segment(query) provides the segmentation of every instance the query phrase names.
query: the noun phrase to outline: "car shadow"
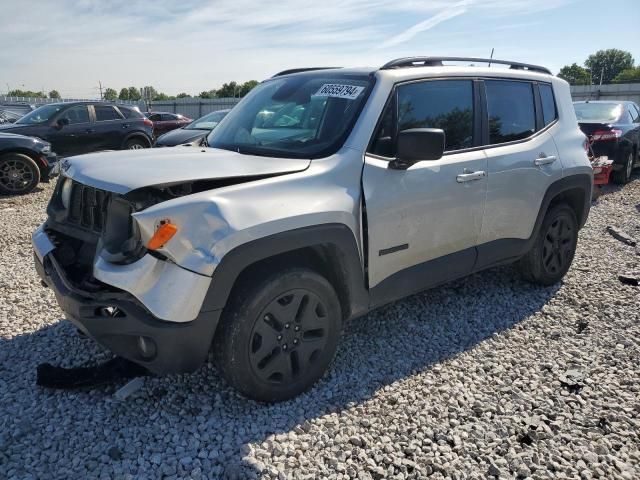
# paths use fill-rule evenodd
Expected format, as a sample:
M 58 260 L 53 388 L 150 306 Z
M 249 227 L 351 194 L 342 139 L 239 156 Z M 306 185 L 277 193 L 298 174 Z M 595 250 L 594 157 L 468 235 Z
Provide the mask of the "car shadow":
M 249 447 L 267 441 L 271 435 L 287 434 L 293 430 L 301 433 L 312 427 L 314 419 L 360 405 L 379 395 L 385 395 L 386 387 L 433 368 L 450 358 L 472 349 L 481 342 L 516 325 L 542 308 L 557 292 L 559 285 L 543 288 L 524 283 L 512 267 L 500 267 L 415 295 L 348 322 L 335 359 L 327 375 L 309 391 L 289 401 L 271 405 L 262 404 L 240 397 L 222 381 L 210 362 L 194 374 L 147 378 L 143 389 L 122 403 L 112 396 L 117 385 L 76 391 L 58 391 L 39 388 L 35 384 L 36 366 L 44 361 L 63 366 L 78 366 L 107 359 L 109 355 L 92 341 L 79 336 L 68 322 L 54 323 L 31 333 L 0 340 L 0 431 L 9 432 L 0 437 L 0 452 L 27 451 L 35 444 L 41 450 L 45 432 L 61 428 L 71 456 L 79 456 L 78 469 L 88 462 L 102 460 L 94 458 L 96 449 L 106 452 L 114 445 L 121 445 L 121 459 L 102 458 L 113 465 L 138 465 L 140 453 L 165 452 L 162 462 L 175 463 L 176 453 L 194 445 L 203 453 L 191 459 L 205 474 L 225 478 L 259 477 L 259 468 L 245 458 Z M 30 412 L 38 412 L 24 429 L 21 422 L 27 404 Z M 131 451 L 127 443 L 137 437 L 137 451 Z M 184 467 L 179 461 L 176 466 L 178 476 Z M 4 461 L 0 453 L 0 471 Z

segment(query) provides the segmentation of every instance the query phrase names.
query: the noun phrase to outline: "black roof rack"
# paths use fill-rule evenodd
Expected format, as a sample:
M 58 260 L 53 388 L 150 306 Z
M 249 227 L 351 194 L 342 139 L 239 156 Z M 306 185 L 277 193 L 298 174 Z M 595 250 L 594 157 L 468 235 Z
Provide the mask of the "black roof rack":
M 297 68 L 285 70 L 277 73 L 271 78 L 273 78 L 285 75 L 304 72 L 309 71 L 324 70 L 329 69 L 342 68 L 340 67 L 307 67 L 305 68 Z
M 524 70 L 548 74 L 552 74 L 550 70 L 541 66 L 517 62 L 502 60 L 468 57 L 429 57 L 423 56 L 421 57 L 408 57 L 395 59 L 382 66 L 381 70 L 410 67 L 433 66 L 443 66 L 443 61 L 470 62 L 509 65 L 511 69 Z

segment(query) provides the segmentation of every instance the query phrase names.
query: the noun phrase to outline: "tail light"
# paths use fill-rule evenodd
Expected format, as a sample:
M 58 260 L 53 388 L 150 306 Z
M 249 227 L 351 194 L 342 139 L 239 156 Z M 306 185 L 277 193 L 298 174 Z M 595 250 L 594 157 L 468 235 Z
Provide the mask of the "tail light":
M 143 123 L 148 126 L 153 126 L 153 122 L 146 117 L 143 118 Z
M 598 130 L 592 134 L 592 139 L 595 143 L 595 141 L 610 141 L 619 139 L 622 135 L 622 131 L 617 129 L 613 129 L 611 130 Z

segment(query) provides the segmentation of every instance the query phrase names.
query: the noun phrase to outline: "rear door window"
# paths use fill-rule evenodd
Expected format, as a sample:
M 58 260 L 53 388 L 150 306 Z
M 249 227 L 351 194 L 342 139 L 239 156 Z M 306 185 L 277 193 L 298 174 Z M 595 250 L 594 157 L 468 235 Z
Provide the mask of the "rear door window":
M 555 101 L 552 86 L 548 84 L 539 84 L 539 89 L 542 106 L 544 126 L 546 126 L 550 124 L 557 119 L 557 113 Z
M 94 106 L 96 117 L 96 121 L 101 121 L 120 120 L 121 118 L 120 114 L 111 106 L 105 105 L 96 105 Z
M 632 124 L 633 123 L 639 123 L 640 121 L 640 116 L 634 104 L 628 104 L 628 110 L 631 117 Z
M 161 116 L 161 120 L 164 121 L 176 121 L 177 119 L 178 118 L 174 115 L 170 114 L 162 114 Z
M 532 84 L 528 82 L 496 80 L 485 80 L 489 124 L 489 144 L 494 145 L 524 139 L 534 134 L 536 130 L 534 97 Z

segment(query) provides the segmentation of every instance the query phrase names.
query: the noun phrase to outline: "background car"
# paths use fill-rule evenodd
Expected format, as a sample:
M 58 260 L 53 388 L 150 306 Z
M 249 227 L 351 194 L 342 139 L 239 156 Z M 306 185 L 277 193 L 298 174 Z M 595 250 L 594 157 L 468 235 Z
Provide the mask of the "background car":
M 50 177 L 57 169 L 57 155 L 51 151 L 51 145 L 41 139 L 14 134 L 0 133 L 0 194 L 23 194 L 28 193 L 34 189 L 40 181 L 48 182 Z
M 616 183 L 622 184 L 627 183 L 630 179 L 633 168 L 640 165 L 639 159 L 640 147 L 640 108 L 635 103 L 627 101 L 585 101 L 581 102 L 574 102 L 574 107 L 580 128 L 589 138 L 592 142 L 593 151 L 596 156 L 607 156 L 614 161 L 612 179 Z
M 192 122 L 192 119 L 182 115 L 168 112 L 148 112 L 144 115 L 153 122 L 154 134 L 157 137 L 172 130 L 183 127 Z
M 18 119 L 22 117 L 22 115 L 21 115 L 9 110 L 5 110 L 1 108 L 0 109 L 0 124 L 13 123 L 15 123 Z
M 164 147 L 189 144 L 196 145 L 200 145 L 204 137 L 213 130 L 222 119 L 226 116 L 230 109 L 225 109 L 212 112 L 196 120 L 182 128 L 176 129 L 162 135 L 156 139 L 155 147 Z
M 69 102 L 67 103 L 56 103 L 44 105 L 28 113 L 13 124 L 0 125 L 0 131 L 38 137 L 51 143 L 53 150 L 62 155 L 72 155 L 101 150 L 118 149 L 138 149 L 152 147 L 153 125 L 151 121 L 144 117 L 136 107 L 118 105 L 102 102 Z

